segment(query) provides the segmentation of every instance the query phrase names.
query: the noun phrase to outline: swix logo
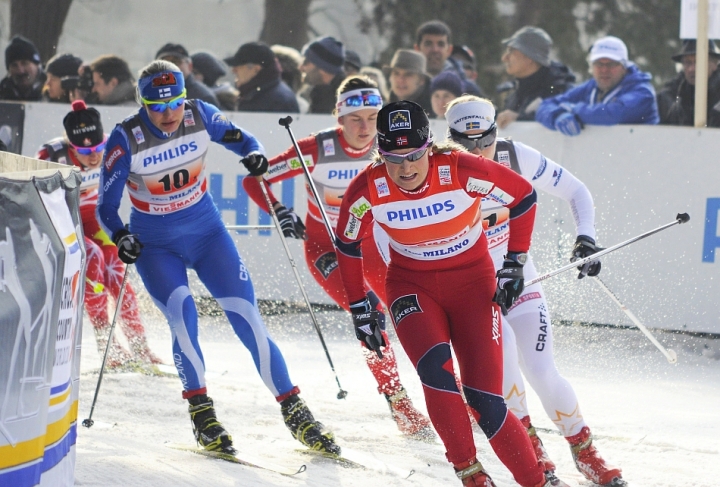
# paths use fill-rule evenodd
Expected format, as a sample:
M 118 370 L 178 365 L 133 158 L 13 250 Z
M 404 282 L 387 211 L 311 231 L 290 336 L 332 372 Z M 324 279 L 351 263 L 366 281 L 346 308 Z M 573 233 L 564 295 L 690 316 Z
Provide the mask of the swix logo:
M 499 341 L 500 337 L 500 314 L 498 311 L 498 306 L 494 305 L 492 307 L 492 338 L 498 346 L 500 345 Z
M 172 85 L 177 85 L 177 81 L 175 75 L 170 72 L 165 72 L 155 77 L 152 81 L 152 87 L 158 87 Z
M 454 210 L 455 206 L 452 200 L 447 200 L 442 203 L 438 202 L 431 205 L 427 205 L 423 207 L 412 208 L 404 210 L 390 211 L 386 214 L 389 222 L 396 220 L 401 222 L 425 218 L 436 215 L 443 211 L 450 212 Z

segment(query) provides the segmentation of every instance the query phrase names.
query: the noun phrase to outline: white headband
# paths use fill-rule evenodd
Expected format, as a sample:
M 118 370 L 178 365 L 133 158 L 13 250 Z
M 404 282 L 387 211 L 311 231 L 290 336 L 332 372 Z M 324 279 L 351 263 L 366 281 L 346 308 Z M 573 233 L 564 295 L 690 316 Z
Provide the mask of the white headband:
M 340 95 L 336 106 L 339 117 L 364 109 L 372 109 L 379 111 L 382 107 L 383 102 L 382 97 L 378 89 L 374 88 L 364 88 L 349 91 Z M 351 103 L 348 105 L 348 100 L 352 98 Z
M 446 121 L 451 129 L 462 133 L 470 130 L 477 129 L 485 131 L 491 127 L 494 122 L 495 116 L 495 110 L 491 103 L 477 101 L 470 101 L 459 103 L 452 106 L 445 114 Z

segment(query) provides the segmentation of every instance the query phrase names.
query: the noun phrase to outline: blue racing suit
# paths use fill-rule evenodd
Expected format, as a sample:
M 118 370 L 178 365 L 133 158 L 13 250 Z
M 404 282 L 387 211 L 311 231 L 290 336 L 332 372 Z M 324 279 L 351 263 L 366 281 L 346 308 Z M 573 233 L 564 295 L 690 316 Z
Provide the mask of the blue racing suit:
M 269 335 L 259 313 L 250 276 L 207 190 L 205 158 L 210 141 L 219 143 L 242 157 L 252 152 L 264 152 L 262 145 L 251 134 L 232 123 L 214 106 L 198 100 L 186 100 L 183 121 L 177 131 L 170 134 L 164 133 L 152 124 L 144 108 L 115 127 L 108 140 L 101 176 L 97 216 L 104 230 L 113 236 L 124 227 L 117 211 L 126 186 L 132 202 L 130 229 L 145 247 L 136 263 L 138 272 L 154 302 L 163 312 L 169 323 L 173 340 L 173 358 L 184 387 L 185 398 L 205 391 L 204 360 L 198 341 L 198 318 L 196 306 L 190 293 L 186 268 L 192 268 L 223 309 L 237 335 L 250 352 L 261 378 L 277 399 L 298 390 L 291 382 L 282 353 Z

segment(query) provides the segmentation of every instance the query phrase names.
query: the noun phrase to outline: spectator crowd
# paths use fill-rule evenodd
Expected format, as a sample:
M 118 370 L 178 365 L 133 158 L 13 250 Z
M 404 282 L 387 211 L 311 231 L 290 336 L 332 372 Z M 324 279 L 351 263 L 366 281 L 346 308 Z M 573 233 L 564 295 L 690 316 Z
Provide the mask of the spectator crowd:
M 232 56 L 222 59 L 207 51 L 198 51 L 191 55 L 185 46 L 169 42 L 158 50 L 154 59 L 174 62 L 185 75 L 188 98 L 200 99 L 228 111 L 250 111 L 329 114 L 335 110 L 336 90 L 349 75 L 362 74 L 372 77 L 385 101 L 409 100 L 418 103 L 431 118 L 443 118 L 448 104 L 463 95 L 486 96 L 477 82 L 480 64 L 470 47 L 454 43 L 451 28 L 440 20 L 431 20 L 418 27 L 413 45 L 396 50 L 388 65 L 365 64 L 358 53 L 331 36 L 315 39 L 299 51 L 291 47 L 254 42 L 243 43 Z M 536 26 L 525 26 L 501 42 L 505 49 L 500 60 L 505 68 L 506 81 L 494 89 L 500 97 L 496 119 L 498 127 L 503 128 L 515 121 L 537 121 L 549 129 L 571 136 L 579 135 L 586 125 L 643 124 L 694 125 L 696 42 L 684 39 L 681 49 L 667 61 L 676 63 L 678 74 L 655 92 L 651 74 L 641 70 L 633 61 L 624 41 L 612 35 L 597 39 L 592 45 L 588 59 L 590 77 L 584 82 L 563 63 L 553 58 L 553 40 L 547 32 Z M 79 99 L 98 105 L 136 105 L 136 82 L 126 60 L 114 55 L 102 55 L 88 62 L 71 53 L 59 53 L 43 64 L 38 50 L 31 40 L 15 35 L 5 50 L 6 77 L 0 81 L 0 100 L 70 103 Z M 720 58 L 720 49 L 711 39 L 709 47 L 707 126 L 720 128 L 720 80 L 717 68 Z

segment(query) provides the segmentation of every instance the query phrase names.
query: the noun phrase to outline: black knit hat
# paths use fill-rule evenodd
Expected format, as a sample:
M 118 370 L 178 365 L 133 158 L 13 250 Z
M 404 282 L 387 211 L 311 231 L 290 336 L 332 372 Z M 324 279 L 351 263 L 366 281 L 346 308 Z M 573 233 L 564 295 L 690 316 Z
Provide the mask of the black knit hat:
M 324 71 L 331 74 L 336 75 L 342 72 L 345 59 L 345 50 L 343 44 L 331 36 L 321 38 L 306 45 L 303 49 L 302 53 L 308 61 L 314 64 L 319 68 Z
M 222 61 L 209 52 L 197 52 L 191 56 L 194 71 L 201 73 L 203 77 L 203 83 L 210 87 L 214 86 L 219 78 L 227 74 L 227 71 Z
M 63 123 L 68 140 L 75 146 L 82 147 L 93 147 L 103 142 L 104 138 L 104 133 L 99 112 L 94 108 L 88 108 L 83 100 L 77 100 L 72 103 L 72 111 L 67 114 L 63 120 Z
M 48 61 L 46 67 L 46 72 L 60 78 L 71 76 L 78 76 L 78 70 L 83 60 L 71 54 L 57 54 Z
M 37 49 L 33 43 L 25 37 L 17 35 L 12 38 L 5 51 L 5 61 L 6 69 L 8 69 L 11 63 L 18 60 L 28 60 L 39 65 L 41 61 L 39 53 Z
M 386 104 L 378 114 L 376 123 L 379 149 L 388 152 L 396 149 L 417 148 L 422 147 L 431 137 L 429 121 L 427 115 L 421 106 L 411 101 L 402 101 Z

